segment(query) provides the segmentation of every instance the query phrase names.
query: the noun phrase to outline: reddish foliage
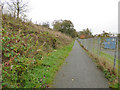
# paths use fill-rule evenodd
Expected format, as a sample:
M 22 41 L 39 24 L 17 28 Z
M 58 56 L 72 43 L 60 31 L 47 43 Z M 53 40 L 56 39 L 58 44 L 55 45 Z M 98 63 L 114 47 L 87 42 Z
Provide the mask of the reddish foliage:
M 10 66 L 10 63 L 14 62 L 12 61 L 21 53 L 17 53 L 17 55 L 16 55 L 7 62 L 5 62 L 5 66 Z

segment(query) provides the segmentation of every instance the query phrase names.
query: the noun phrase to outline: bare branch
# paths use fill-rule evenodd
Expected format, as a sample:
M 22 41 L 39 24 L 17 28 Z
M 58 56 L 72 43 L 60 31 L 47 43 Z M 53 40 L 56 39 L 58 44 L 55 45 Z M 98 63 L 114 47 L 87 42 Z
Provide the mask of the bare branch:
M 28 5 L 28 1 L 27 3 L 23 2 L 23 0 L 11 0 L 11 2 L 7 2 L 8 7 L 9 5 L 9 9 L 12 13 L 13 11 L 15 16 L 16 14 L 18 19 L 20 15 L 21 14 L 25 13 L 28 9 L 27 10 Z

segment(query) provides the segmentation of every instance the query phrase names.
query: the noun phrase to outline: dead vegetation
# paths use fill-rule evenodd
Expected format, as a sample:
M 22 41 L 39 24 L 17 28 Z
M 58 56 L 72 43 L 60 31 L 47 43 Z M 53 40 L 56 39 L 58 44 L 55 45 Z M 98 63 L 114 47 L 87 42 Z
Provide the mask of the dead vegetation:
M 88 54 L 90 57 L 91 59 L 92 57 L 92 59 L 95 63 L 99 69 L 101 69 L 104 73 L 105 77 L 108 79 L 109 83 L 110 86 L 108 87 L 113 88 L 118 88 L 118 71 L 117 70 L 113 70 L 113 66 L 112 68 L 113 64 L 112 66 L 111 64 L 107 58 L 103 56 L 98 56 L 97 54 L 89 52 L 89 51 L 85 49 L 83 45 L 81 45 L 82 44 L 78 41 L 81 46 Z

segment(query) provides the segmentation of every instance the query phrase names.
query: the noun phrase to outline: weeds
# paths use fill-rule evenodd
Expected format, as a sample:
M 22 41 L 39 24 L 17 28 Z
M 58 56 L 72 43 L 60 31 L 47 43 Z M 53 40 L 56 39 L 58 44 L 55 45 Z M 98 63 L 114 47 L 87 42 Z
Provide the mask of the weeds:
M 83 47 L 83 48 L 88 54 L 96 64 L 98 68 L 102 70 L 104 73 L 105 78 L 107 78 L 109 82 L 109 87 L 112 88 L 118 88 L 118 76 L 117 72 L 113 71 L 113 68 L 110 66 L 112 66 L 108 59 L 109 58 L 107 58 L 104 56 L 98 56 L 94 53 L 92 53 L 85 49 L 84 46 L 82 46 L 80 42 L 78 41 L 81 46 L 82 47 Z
M 50 55 L 44 57 L 44 58 L 41 62 L 41 63 L 34 67 L 33 70 L 28 70 L 28 73 L 23 76 L 27 77 L 28 75 L 28 78 L 26 78 L 26 83 L 24 87 L 32 88 L 36 87 L 34 88 L 46 88 L 51 87 L 53 81 L 56 73 L 59 69 L 62 64 L 64 63 L 64 59 L 68 56 L 69 53 L 72 49 L 73 43 L 71 44 L 70 45 L 58 50 L 54 52 L 51 52 Z M 40 62 L 39 60 L 38 62 Z M 35 81 L 32 81 L 33 80 Z
M 23 22 L 22 20 L 18 19 L 16 19 L 7 15 L 3 15 L 2 20 L 3 18 L 2 27 L 3 25 L 2 36 L 2 68 L 3 66 L 2 75 L 2 87 L 5 88 L 17 88 L 40 87 L 38 88 L 47 87 L 46 85 L 52 80 L 48 77 L 52 77 L 54 73 L 52 74 L 49 73 L 54 72 L 57 70 L 57 66 L 55 68 L 54 64 L 56 65 L 59 63 L 56 58 L 55 56 L 49 56 L 52 57 L 47 60 L 47 58 L 45 60 L 45 56 L 47 57 L 47 55 L 55 49 L 60 49 L 60 48 L 70 44 L 71 43 L 73 39 L 68 36 L 65 35 L 60 33 L 61 32 L 56 32 L 40 26 L 35 25 L 30 22 Z M 60 51 L 66 55 L 69 51 L 68 49 L 68 52 L 65 48 L 66 51 L 64 52 Z M 62 59 L 59 59 L 62 60 L 66 57 L 61 58 L 61 56 L 57 57 Z M 61 54 L 59 55 L 64 55 L 62 54 Z M 51 71 L 51 72 L 48 71 L 52 70 Z M 43 79 L 46 78 L 48 79 Z

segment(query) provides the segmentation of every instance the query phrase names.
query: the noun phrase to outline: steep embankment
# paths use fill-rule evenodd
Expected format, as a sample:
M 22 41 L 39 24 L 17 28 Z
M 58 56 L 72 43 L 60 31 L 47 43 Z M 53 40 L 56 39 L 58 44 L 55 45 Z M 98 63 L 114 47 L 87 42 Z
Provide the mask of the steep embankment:
M 56 31 L 51 30 L 47 28 L 37 25 L 36 25 L 31 22 L 24 22 L 20 19 L 16 19 L 7 15 L 3 15 L 2 19 L 3 19 L 2 25 L 3 27 L 2 34 L 3 32 L 2 47 L 2 54 L 3 70 L 2 77 L 3 81 L 2 86 L 5 87 L 25 87 L 26 84 L 29 86 L 29 84 L 33 83 L 34 79 L 36 79 L 36 78 L 32 77 L 31 80 L 28 80 L 29 83 L 28 84 L 26 82 L 26 78 L 29 77 L 24 75 L 28 75 L 28 73 L 28 72 L 33 71 L 36 66 L 41 65 L 42 61 L 44 58 L 44 56 L 48 56 L 54 49 L 58 49 L 63 47 L 72 43 L 73 39 L 66 35 Z M 43 81 L 37 80 L 38 82 L 35 81 L 33 86 L 32 84 L 31 87 L 36 87 L 36 86 L 37 85 L 41 85 L 41 86 L 38 87 L 47 87 L 43 85 L 42 86 L 41 83 Z M 33 74 L 33 73 L 29 73 L 29 74 Z M 46 67 L 45 65 L 42 66 Z M 66 51 L 70 51 L 70 49 L 69 50 Z M 39 78 L 39 77 L 37 78 L 38 80 Z M 35 85 L 35 82 L 37 84 Z M 43 72 L 39 73 L 40 74 Z M 71 48 L 73 47 L 69 47 Z M 67 53 L 68 55 L 68 52 Z M 56 61 L 57 63 L 57 60 Z

